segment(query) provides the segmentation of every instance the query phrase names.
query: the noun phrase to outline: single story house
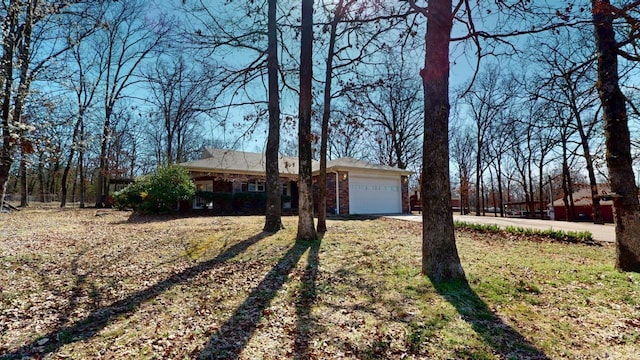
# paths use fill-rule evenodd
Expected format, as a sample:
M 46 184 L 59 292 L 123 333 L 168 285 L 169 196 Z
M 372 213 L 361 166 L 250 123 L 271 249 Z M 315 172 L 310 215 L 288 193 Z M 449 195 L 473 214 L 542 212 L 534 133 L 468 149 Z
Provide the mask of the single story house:
M 420 198 L 420 193 L 421 191 L 419 187 L 414 187 L 416 188 L 410 189 L 410 207 L 411 211 L 421 212 L 422 210 Z M 458 196 L 454 196 L 452 193 L 451 200 L 451 206 L 452 212 L 460 212 L 460 206 L 461 200 Z M 465 214 L 469 214 L 469 209 L 468 204 L 465 210 Z
M 408 177 L 412 172 L 407 170 L 381 165 L 372 164 L 366 161 L 349 158 L 341 158 L 327 162 L 327 212 L 334 214 L 370 214 L 409 213 Z M 206 191 L 235 193 L 242 192 L 265 192 L 265 154 L 210 148 L 205 148 L 201 159 L 178 164 L 190 172 L 198 190 Z M 298 157 L 279 156 L 279 168 L 282 192 L 287 201 L 282 204 L 284 209 L 298 209 Z M 317 202 L 317 181 L 319 174 L 319 162 L 313 161 L 314 198 Z M 194 202 L 194 208 L 203 207 L 197 198 Z
M 578 185 L 579 189 L 573 193 L 574 211 L 574 220 L 581 221 L 593 221 L 593 212 L 591 190 L 589 185 Z M 598 184 L 598 190 L 601 196 L 600 203 L 600 212 L 605 223 L 613 223 L 613 201 L 606 196 L 610 193 L 610 188 L 608 184 Z M 556 220 L 567 220 L 571 221 L 573 219 L 568 219 L 568 212 L 562 198 L 553 201 L 554 216 Z

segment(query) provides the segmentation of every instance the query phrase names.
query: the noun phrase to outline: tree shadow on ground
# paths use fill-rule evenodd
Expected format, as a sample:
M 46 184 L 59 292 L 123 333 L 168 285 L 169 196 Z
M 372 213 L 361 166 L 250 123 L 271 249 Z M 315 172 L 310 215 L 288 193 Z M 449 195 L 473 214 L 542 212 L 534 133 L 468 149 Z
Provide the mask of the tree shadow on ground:
M 312 249 L 309 256 L 317 258 L 317 253 L 320 243 L 319 241 L 297 241 L 287 252 L 256 287 L 252 291 L 244 302 L 235 310 L 233 315 L 221 326 L 205 348 L 199 354 L 198 358 L 221 359 L 237 359 L 255 331 L 266 309 L 287 280 L 288 276 L 295 267 L 307 249 Z M 303 282 L 303 290 L 314 279 L 310 278 L 306 285 Z M 305 273 L 305 278 L 312 271 L 308 267 Z M 317 261 L 311 267 L 317 267 Z
M 465 281 L 439 282 L 431 280 L 433 285 L 437 292 L 453 305 L 464 320 L 471 325 L 473 329 L 501 358 L 534 359 L 550 359 L 547 355 L 528 340 L 515 329 L 507 324 L 491 310 L 488 306 Z
M 248 217 L 256 217 L 264 214 L 264 212 L 260 213 L 238 212 L 229 212 L 221 213 L 193 210 L 194 211 L 176 212 L 157 214 L 143 214 L 132 212 L 126 220 L 118 221 L 114 223 L 119 224 L 142 224 L 164 222 L 181 219 L 202 218 L 218 218 L 233 217 L 237 218 Z M 110 212 L 120 211 L 119 210 L 109 209 L 102 210 L 107 214 Z
M 151 300 L 175 286 L 191 279 L 235 257 L 245 251 L 251 246 L 271 234 L 267 232 L 261 232 L 228 248 L 213 259 L 198 264 L 175 274 L 153 285 L 132 294 L 123 299 L 114 302 L 108 305 L 92 311 L 88 316 L 68 326 L 60 326 L 43 336 L 11 353 L 2 354 L 0 358 L 20 358 L 45 354 L 54 352 L 66 344 L 89 339 L 93 337 L 115 319 L 134 312 L 140 305 Z M 44 349 L 37 343 L 44 338 L 49 339 Z
M 316 299 L 316 282 L 319 263 L 319 249 L 321 244 L 321 240 L 312 242 L 307 258 L 307 265 L 303 276 L 301 280 L 301 287 L 296 302 L 296 312 L 297 318 L 296 322 L 295 355 L 295 359 L 310 359 L 309 349 L 310 339 L 312 335 L 313 319 L 311 312 L 312 307 Z

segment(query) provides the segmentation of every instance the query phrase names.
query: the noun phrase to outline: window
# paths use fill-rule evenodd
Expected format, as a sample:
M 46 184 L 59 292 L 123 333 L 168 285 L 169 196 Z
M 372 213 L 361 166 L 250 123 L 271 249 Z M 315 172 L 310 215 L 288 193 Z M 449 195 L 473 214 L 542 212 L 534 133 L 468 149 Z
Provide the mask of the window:
M 265 183 L 262 181 L 254 180 L 252 180 L 248 182 L 248 191 L 251 192 L 264 192 L 265 190 Z
M 200 191 L 213 191 L 213 184 L 210 182 L 206 182 L 208 183 L 202 183 L 196 184 L 197 190 Z

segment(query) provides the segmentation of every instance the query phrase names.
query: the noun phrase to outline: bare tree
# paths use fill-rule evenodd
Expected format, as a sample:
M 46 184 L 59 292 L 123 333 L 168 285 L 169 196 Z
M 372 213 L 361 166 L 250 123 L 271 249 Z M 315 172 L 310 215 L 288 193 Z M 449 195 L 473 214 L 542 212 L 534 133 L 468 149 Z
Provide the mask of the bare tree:
M 480 74 L 478 78 L 469 89 L 464 96 L 465 101 L 469 108 L 475 129 L 475 163 L 476 185 L 475 189 L 476 199 L 480 199 L 480 186 L 483 176 L 483 170 L 485 167 L 483 163 L 484 156 L 483 151 L 487 150 L 487 145 L 490 141 L 492 125 L 496 123 L 500 115 L 505 109 L 506 105 L 506 101 L 510 94 L 503 86 L 500 81 L 500 72 L 497 65 L 490 65 L 486 71 Z M 481 212 L 481 201 L 476 201 L 476 206 L 475 212 L 478 217 Z
M 79 204 L 80 208 L 85 208 L 85 203 L 86 185 L 84 180 L 85 178 L 85 157 L 86 149 L 85 134 L 86 118 L 88 113 L 95 104 L 99 88 L 98 85 L 103 74 L 100 70 L 99 65 L 99 58 L 96 54 L 89 51 L 85 47 L 90 45 L 88 41 L 80 41 L 70 52 L 70 57 L 66 63 L 75 65 L 73 74 L 65 78 L 71 85 L 77 108 L 76 113 L 76 120 L 73 126 L 73 131 L 66 164 L 64 169 L 61 181 L 60 208 L 66 206 L 68 187 L 68 177 L 74 160 L 75 152 L 78 151 L 77 170 L 80 178 L 79 183 L 80 189 Z M 69 29 L 70 37 L 77 31 L 74 29 Z M 93 73 L 97 69 L 97 74 Z
M 96 207 L 103 207 L 108 193 L 109 165 L 108 152 L 109 140 L 113 133 L 112 117 L 120 101 L 127 96 L 126 92 L 132 85 L 141 81 L 134 73 L 139 70 L 140 65 L 161 45 L 169 31 L 170 27 L 165 18 L 160 16 L 154 23 L 148 22 L 144 15 L 146 8 L 142 0 L 134 0 L 118 2 L 104 2 L 106 16 L 103 21 L 103 25 L 95 39 L 95 49 L 100 55 L 100 64 L 104 75 L 101 79 L 101 85 L 103 93 L 102 105 L 104 111 L 101 128 L 100 151 L 96 190 Z
M 54 60 L 64 53 L 83 37 L 91 32 L 91 27 L 81 33 L 78 38 L 68 38 L 68 41 L 52 41 L 58 37 L 62 37 L 60 24 L 69 21 L 76 22 L 80 28 L 83 4 L 72 5 L 77 1 L 26 1 L 12 0 L 5 1 L 0 9 L 2 16 L 1 24 L 2 32 L 1 38 L 2 48 L 0 71 L 0 113 L 2 132 L 2 142 L 0 146 L 0 183 L 1 189 L 0 208 L 3 202 L 10 170 L 12 166 L 16 147 L 21 144 L 20 137 L 30 126 L 23 116 L 24 107 L 31 90 L 31 86 L 38 74 Z M 39 46 L 46 42 L 48 46 Z
M 465 127 L 457 127 L 452 133 L 450 141 L 450 152 L 451 158 L 456 165 L 459 179 L 460 209 L 461 214 L 466 214 L 466 209 L 468 209 L 470 204 L 469 194 L 470 188 L 470 179 L 472 166 L 472 155 L 474 151 L 474 145 L 473 136 L 470 130 Z
M 313 61 L 312 45 L 313 41 L 313 0 L 302 0 L 301 40 L 300 61 L 299 127 L 298 135 L 299 141 L 299 210 L 297 240 L 317 240 L 317 235 L 314 222 L 313 211 L 312 162 L 312 145 L 313 137 L 311 133 L 312 101 Z
M 599 122 L 597 116 L 593 116 L 597 99 L 594 86 L 594 75 L 593 58 L 588 40 L 583 38 L 584 33 L 578 29 L 563 29 L 561 38 L 555 41 L 545 41 L 541 46 L 543 50 L 537 60 L 544 65 L 542 74 L 549 74 L 545 77 L 541 77 L 540 81 L 543 85 L 536 91 L 535 96 L 551 102 L 556 102 L 570 110 L 570 121 L 567 125 L 575 128 L 582 151 L 590 184 L 594 223 L 603 223 L 600 207 L 600 197 L 591 146 Z
M 451 0 L 429 2 L 426 8 L 418 6 L 415 0 L 409 0 L 410 6 L 427 18 L 427 28 L 425 36 L 426 48 L 424 67 L 421 71 L 424 90 L 424 131 L 431 136 L 425 136 L 423 146 L 423 164 L 421 188 L 423 228 L 422 253 L 422 272 L 435 281 L 447 281 L 466 278 L 457 251 L 451 210 L 450 191 L 448 142 L 449 100 L 449 47 L 453 16 Z M 432 180 L 427 184 L 427 178 Z
M 505 194 L 504 179 L 509 177 L 505 163 L 507 162 L 506 155 L 508 151 L 518 139 L 512 138 L 508 124 L 512 118 L 509 111 L 505 111 L 500 114 L 496 122 L 492 126 L 490 141 L 487 145 L 487 151 L 491 164 L 495 168 L 497 186 L 498 200 L 498 204 L 500 208 L 500 216 L 504 217 Z
M 329 134 L 328 157 L 333 158 L 347 157 L 360 158 L 365 157 L 364 150 L 366 146 L 365 138 L 366 134 L 366 126 L 360 117 L 347 110 L 338 110 L 336 115 L 330 120 L 329 127 Z
M 420 83 L 412 76 L 409 65 L 403 55 L 395 56 L 387 52 L 378 67 L 377 75 L 377 81 L 372 81 L 375 85 L 364 91 L 355 92 L 350 97 L 358 112 L 366 123 L 378 145 L 379 152 L 377 157 L 380 163 L 404 169 L 410 167 L 418 170 L 421 153 L 421 144 L 423 132 L 423 114 L 421 109 L 422 97 L 420 89 Z
M 254 116 L 245 116 L 245 120 L 249 119 L 253 120 L 251 124 L 242 124 L 248 129 L 253 129 L 262 124 L 263 116 L 268 116 L 265 158 L 266 196 L 265 231 L 275 232 L 282 228 L 281 213 L 281 187 L 279 170 L 281 113 L 280 105 L 281 81 L 285 81 L 287 74 L 282 69 L 279 51 L 289 56 L 288 51 L 283 50 L 284 46 L 279 40 L 287 28 L 279 22 L 291 17 L 295 7 L 278 7 L 278 0 L 272 0 L 253 2 L 227 2 L 222 6 L 212 6 L 211 1 L 192 1 L 188 11 L 191 21 L 185 27 L 185 46 L 205 59 L 205 66 L 211 66 L 208 59 L 215 58 L 215 66 L 219 68 L 217 94 L 212 98 L 210 110 L 223 110 L 227 112 L 239 112 L 243 109 L 252 109 Z M 231 53 L 242 54 L 226 60 L 215 56 L 219 54 Z M 264 88 L 264 92 L 255 92 L 255 88 Z M 251 130 L 247 130 L 244 134 L 250 134 Z
M 327 175 L 326 171 L 329 128 L 329 123 L 331 115 L 332 90 L 333 70 L 338 24 L 343 17 L 346 9 L 353 1 L 347 1 L 346 5 L 344 0 L 339 0 L 334 11 L 329 27 L 329 41 L 326 62 L 324 92 L 323 99 L 324 101 L 323 106 L 320 141 L 321 141 L 320 150 L 320 172 L 318 182 L 318 219 L 317 230 L 320 232 L 327 232 L 326 221 Z
M 620 18 L 633 21 L 629 24 L 632 37 L 629 42 L 633 41 L 637 35 L 637 21 L 631 16 L 630 11 L 639 7 L 636 1 L 629 3 L 623 7 L 615 7 L 607 0 L 592 0 L 591 3 L 598 63 L 597 67 L 598 79 L 596 86 L 602 103 L 607 153 L 607 162 L 615 211 L 617 257 L 616 262 L 616 268 L 625 271 L 640 272 L 640 208 L 638 197 L 638 189 L 636 185 L 632 167 L 632 159 L 630 147 L 630 137 L 625 97 L 619 86 L 618 61 L 618 55 L 625 55 L 634 60 L 640 60 L 635 56 L 624 52 L 621 47 L 628 41 L 617 42 L 614 27 L 614 21 Z
M 267 195 L 265 221 L 264 230 L 272 232 L 277 231 L 282 228 L 281 213 L 280 183 L 279 174 L 280 119 L 279 73 L 277 22 L 277 0 L 268 0 L 268 17 L 267 32 L 268 36 L 267 55 L 268 89 L 268 109 L 269 117 L 268 134 L 265 158 L 266 162 L 266 191 Z
M 164 147 L 163 156 L 164 164 L 168 165 L 187 160 L 188 153 L 198 146 L 196 139 L 199 122 L 199 116 L 204 115 L 203 110 L 207 107 L 210 100 L 209 93 L 212 86 L 212 78 L 208 73 L 187 64 L 184 58 L 181 56 L 169 63 L 159 60 L 152 69 L 145 72 L 144 77 L 148 80 L 150 91 L 150 101 L 157 110 L 149 115 L 161 121 L 159 127 L 163 130 L 161 143 Z
M 339 0 L 333 6 L 328 24 L 324 25 L 323 32 L 329 32 L 326 63 L 322 110 L 320 145 L 320 173 L 318 183 L 318 231 L 322 232 L 326 231 L 326 188 L 327 184 L 326 173 L 326 165 L 328 154 L 332 107 L 332 103 L 335 98 L 341 97 L 352 92 L 354 85 L 351 81 L 345 80 L 353 77 L 353 66 L 365 62 L 367 58 L 374 57 L 376 52 L 369 49 L 372 45 L 381 48 L 374 41 L 394 27 L 398 20 L 403 19 L 407 14 L 399 12 L 391 5 L 382 1 L 371 2 L 366 6 L 358 4 L 357 0 Z M 336 91 L 334 87 L 336 81 L 341 89 Z M 357 51 L 352 51 L 354 42 L 357 46 Z M 366 26 L 370 24 L 376 24 L 373 29 Z M 338 40 L 343 40 L 345 44 L 337 44 Z M 363 88 L 373 88 L 364 84 Z M 358 129 L 353 127 L 352 131 Z M 339 25 L 343 25 L 339 30 Z

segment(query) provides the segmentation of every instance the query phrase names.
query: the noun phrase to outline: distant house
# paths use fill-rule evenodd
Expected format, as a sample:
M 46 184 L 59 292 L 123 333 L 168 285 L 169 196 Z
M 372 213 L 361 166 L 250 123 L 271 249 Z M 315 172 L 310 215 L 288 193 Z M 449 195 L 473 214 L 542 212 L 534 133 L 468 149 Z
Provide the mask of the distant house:
M 588 185 L 579 185 L 579 189 L 573 193 L 574 211 L 574 220 L 581 221 L 593 221 L 593 212 L 591 190 Z M 598 184 L 598 191 L 600 196 L 605 198 L 600 200 L 600 211 L 604 222 L 613 223 L 613 201 L 607 198 L 607 196 L 610 192 L 610 188 L 608 184 Z M 567 213 L 568 213 L 562 198 L 553 201 L 553 205 L 555 217 L 556 220 L 568 220 Z
M 341 158 L 327 162 L 327 212 L 337 214 L 374 214 L 409 213 L 408 178 L 410 171 L 382 165 L 373 164 L 366 161 L 349 158 Z M 251 192 L 265 192 L 265 154 L 230 150 L 205 148 L 201 159 L 179 164 L 190 172 L 198 190 L 205 191 L 230 193 Z M 298 157 L 279 156 L 279 167 L 282 193 L 287 200 L 283 204 L 284 209 L 298 209 Z M 317 179 L 319 175 L 319 163 L 315 160 L 312 165 L 313 169 L 314 190 L 317 190 Z M 193 208 L 199 208 L 203 204 L 196 199 Z M 317 191 L 314 191 L 314 200 L 317 201 Z
M 410 207 L 411 211 L 415 211 L 419 212 L 422 211 L 421 203 L 420 198 L 420 189 L 417 187 L 410 189 L 411 196 L 410 194 Z M 461 204 L 461 199 L 452 195 L 451 198 L 451 208 L 453 212 L 461 212 L 460 202 Z M 469 209 L 467 205 L 464 213 L 467 214 L 469 213 Z

